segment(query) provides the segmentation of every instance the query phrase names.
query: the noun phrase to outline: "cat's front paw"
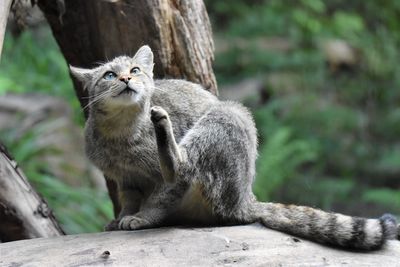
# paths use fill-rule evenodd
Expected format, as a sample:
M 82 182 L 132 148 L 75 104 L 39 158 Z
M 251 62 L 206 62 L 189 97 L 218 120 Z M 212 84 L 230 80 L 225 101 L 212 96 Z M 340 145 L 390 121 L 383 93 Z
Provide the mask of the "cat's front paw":
M 165 119 L 166 121 L 168 118 L 168 114 L 162 107 L 158 106 L 153 106 L 151 109 L 150 113 L 153 124 L 157 124 L 161 121 Z
M 111 221 L 104 227 L 104 231 L 114 231 L 119 230 L 119 221 L 118 219 L 114 219 Z
M 119 225 L 119 229 L 124 230 L 136 230 L 150 227 L 150 222 L 145 219 L 135 216 L 125 216 L 120 220 Z

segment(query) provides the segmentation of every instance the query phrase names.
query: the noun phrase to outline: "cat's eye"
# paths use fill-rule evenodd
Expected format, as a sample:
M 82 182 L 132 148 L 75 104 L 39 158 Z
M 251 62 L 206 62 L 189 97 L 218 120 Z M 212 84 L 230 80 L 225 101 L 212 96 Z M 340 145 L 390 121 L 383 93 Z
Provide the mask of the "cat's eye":
M 135 74 L 135 75 L 140 73 L 140 68 L 139 67 L 135 67 L 131 69 L 131 74 Z
M 117 74 L 111 71 L 106 72 L 103 76 L 103 78 L 106 80 L 112 80 L 116 79 L 117 75 Z

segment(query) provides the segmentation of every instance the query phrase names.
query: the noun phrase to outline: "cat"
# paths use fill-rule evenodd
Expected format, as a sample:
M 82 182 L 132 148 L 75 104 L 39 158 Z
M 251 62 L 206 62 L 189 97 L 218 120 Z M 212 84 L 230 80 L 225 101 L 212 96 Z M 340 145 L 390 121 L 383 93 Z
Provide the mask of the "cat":
M 255 163 L 257 156 L 257 132 L 250 112 L 242 104 L 226 101 L 221 101 L 198 85 L 187 81 L 169 79 L 153 80 L 153 54 L 149 46 L 142 46 L 133 57 L 121 56 L 93 69 L 70 67 L 71 74 L 83 83 L 89 94 L 89 114 L 85 127 L 86 152 L 88 157 L 105 175 L 117 183 L 121 209 L 119 216 L 106 226 L 106 230 L 131 230 L 164 226 L 189 224 L 202 225 L 238 225 L 259 222 L 267 227 L 322 243 L 348 248 L 367 250 L 380 249 L 387 239 L 395 239 L 398 233 L 395 216 L 387 214 L 377 219 L 358 218 L 302 206 L 258 202 L 252 192 L 252 185 L 255 175 Z

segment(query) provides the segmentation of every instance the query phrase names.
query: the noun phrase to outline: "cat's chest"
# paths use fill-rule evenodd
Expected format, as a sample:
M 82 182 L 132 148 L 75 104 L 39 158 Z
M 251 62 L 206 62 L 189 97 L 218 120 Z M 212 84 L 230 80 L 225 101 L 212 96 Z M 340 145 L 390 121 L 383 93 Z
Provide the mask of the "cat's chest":
M 128 138 L 112 142 L 108 141 L 100 140 L 91 145 L 97 148 L 92 149 L 96 153 L 91 153 L 90 158 L 105 174 L 115 179 L 127 178 L 135 176 L 146 177 L 152 177 L 156 176 L 160 173 L 158 159 L 156 144 L 154 137 L 150 136 L 145 136 L 138 140 L 133 140 Z

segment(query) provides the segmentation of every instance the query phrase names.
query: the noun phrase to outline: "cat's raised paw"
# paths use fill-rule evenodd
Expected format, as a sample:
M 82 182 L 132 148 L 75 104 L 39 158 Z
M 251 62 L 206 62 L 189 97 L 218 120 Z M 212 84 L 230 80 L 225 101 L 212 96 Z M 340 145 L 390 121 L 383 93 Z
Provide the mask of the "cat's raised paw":
M 120 220 L 119 225 L 119 229 L 124 230 L 136 230 L 140 229 L 147 228 L 150 226 L 150 222 L 145 219 L 135 216 L 125 216 Z
M 168 119 L 168 114 L 162 107 L 158 106 L 153 106 L 151 109 L 151 119 L 153 123 L 157 123 L 163 119 Z

